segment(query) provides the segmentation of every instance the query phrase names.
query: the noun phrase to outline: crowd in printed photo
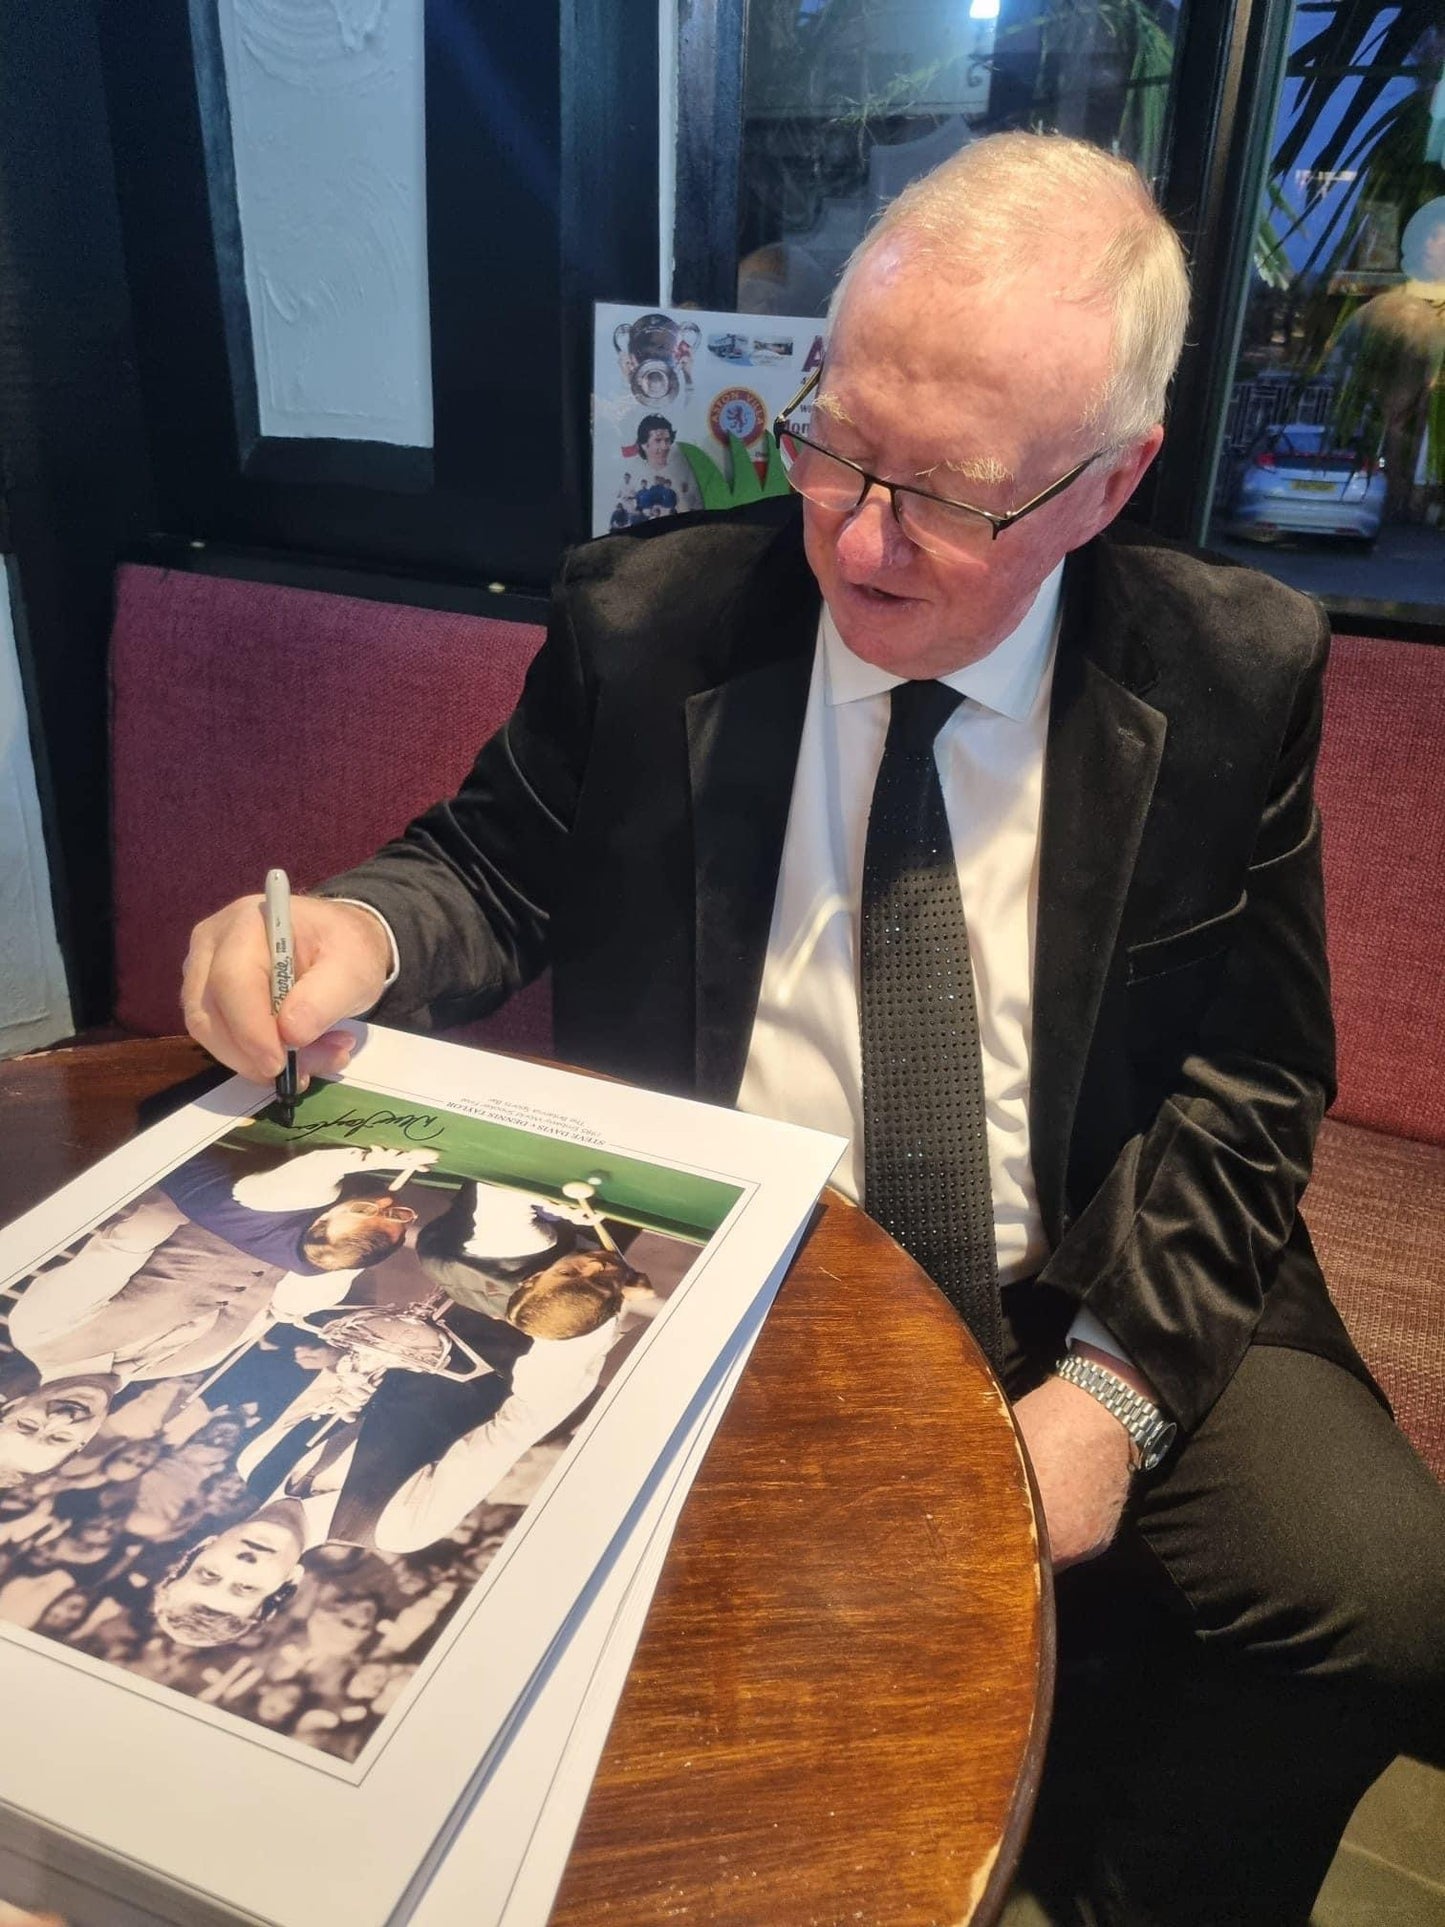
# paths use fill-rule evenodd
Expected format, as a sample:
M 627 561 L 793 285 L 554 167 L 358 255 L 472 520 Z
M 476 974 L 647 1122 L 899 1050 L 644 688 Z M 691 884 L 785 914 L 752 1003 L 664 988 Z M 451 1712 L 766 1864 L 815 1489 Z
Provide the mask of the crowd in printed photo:
M 605 1190 L 578 1149 L 575 1182 L 542 1192 L 481 1176 L 441 1144 L 329 1142 L 304 1130 L 290 1144 L 258 1143 L 242 1129 L 183 1163 L 69 1249 L 0 1293 L 0 1628 L 17 1627 L 346 1761 L 355 1761 L 487 1569 L 619 1364 L 697 1258 L 701 1239 L 607 1218 Z

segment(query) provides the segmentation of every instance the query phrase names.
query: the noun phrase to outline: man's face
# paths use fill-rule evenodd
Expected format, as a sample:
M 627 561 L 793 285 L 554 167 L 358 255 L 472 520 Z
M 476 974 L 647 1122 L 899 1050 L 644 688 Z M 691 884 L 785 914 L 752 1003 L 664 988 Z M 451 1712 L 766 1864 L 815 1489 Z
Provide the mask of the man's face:
M 145 1472 L 136 1483 L 132 1506 L 126 1518 L 126 1532 L 149 1539 L 163 1539 L 173 1535 L 189 1508 L 195 1492 L 173 1459 L 163 1458 Z
M 383 1229 L 394 1245 L 402 1244 L 408 1226 L 416 1220 L 416 1211 L 387 1194 L 372 1197 L 353 1197 L 331 1206 L 314 1220 L 308 1230 L 308 1238 L 331 1240 L 370 1223 Z
M 281 1521 L 257 1515 L 223 1532 L 200 1551 L 188 1569 L 165 1587 L 167 1609 L 174 1613 L 185 1607 L 204 1605 L 245 1617 L 257 1614 L 266 1599 L 291 1577 L 303 1549 L 295 1530 Z
M 386 1663 L 371 1661 L 358 1668 L 347 1684 L 347 1696 L 352 1700 L 365 1702 L 375 1699 L 389 1681 L 390 1668 Z
M 244 1479 L 233 1471 L 225 1471 L 216 1475 L 207 1482 L 205 1489 L 207 1508 L 214 1517 L 215 1513 L 239 1509 L 244 1506 L 247 1500 L 248 1490 Z
M 32 1554 L 35 1563 L 48 1567 L 93 1564 L 108 1555 L 114 1547 L 118 1535 L 115 1527 L 105 1519 L 95 1519 L 76 1524 L 58 1539 Z
M 237 1420 L 227 1417 L 219 1417 L 209 1422 L 204 1428 L 201 1437 L 205 1444 L 230 1452 L 235 1450 L 244 1436 L 244 1428 Z
M 87 1616 L 90 1608 L 88 1593 L 73 1587 L 48 1606 L 37 1623 L 36 1631 L 55 1638 L 62 1638 L 75 1631 Z
M 1098 432 L 1086 418 L 1111 369 L 1112 321 L 1106 310 L 1065 300 L 1066 289 L 1037 276 L 998 296 L 955 285 L 900 238 L 881 243 L 855 273 L 832 333 L 810 436 L 873 473 L 999 513 L 1019 507 L 1099 448 Z M 1057 562 L 1114 518 L 1158 445 L 1155 437 L 1142 461 L 1091 466 L 1071 487 L 995 539 L 981 519 L 965 553 L 941 557 L 924 551 L 904 536 L 885 493 L 874 488 L 859 507 L 846 514 L 804 503 L 806 554 L 845 643 L 859 657 L 904 678 L 940 677 L 983 657 L 1016 627 Z
M 278 1725 L 291 1718 L 299 1708 L 303 1697 L 303 1689 L 294 1682 L 282 1682 L 265 1686 L 258 1694 L 256 1704 L 256 1716 L 263 1724 Z
M 32 1477 L 53 1470 L 92 1440 L 109 1410 L 112 1394 L 109 1382 L 85 1379 L 62 1381 L 12 1401 L 0 1415 L 0 1472 L 9 1471 Z
M 308 1621 L 307 1633 L 313 1652 L 329 1656 L 342 1655 L 356 1650 L 375 1630 L 378 1615 L 375 1602 L 368 1597 L 348 1599 L 344 1597 L 318 1601 Z
M 653 469 L 660 472 L 667 467 L 672 445 L 672 438 L 663 430 L 653 429 L 647 437 L 643 447 L 643 453 L 646 460 Z
M 116 1451 L 107 1459 L 104 1470 L 106 1481 L 123 1483 L 138 1479 L 156 1463 L 160 1456 L 161 1448 L 159 1442 L 142 1438 Z
M 609 1255 L 599 1252 L 578 1252 L 557 1260 L 519 1285 L 508 1301 L 505 1319 L 517 1328 L 535 1334 L 538 1308 L 570 1285 L 594 1279 L 611 1282 L 616 1276 L 616 1262 Z M 599 1294 L 592 1312 L 574 1309 L 567 1321 L 576 1327 L 565 1335 L 575 1335 L 598 1328 L 617 1308 L 608 1305 L 604 1294 Z M 550 1337 L 563 1336 L 562 1332 L 554 1329 L 547 1332 Z

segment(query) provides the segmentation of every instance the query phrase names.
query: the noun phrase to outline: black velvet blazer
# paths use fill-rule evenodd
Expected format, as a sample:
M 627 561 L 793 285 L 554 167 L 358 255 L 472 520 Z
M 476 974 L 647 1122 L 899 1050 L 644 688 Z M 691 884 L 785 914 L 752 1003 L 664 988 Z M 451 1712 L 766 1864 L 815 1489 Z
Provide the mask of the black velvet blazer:
M 1303 1347 L 1366 1375 L 1328 1298 L 1297 1208 L 1334 1078 L 1318 821 L 1311 790 L 1329 629 L 1318 606 L 1260 574 L 1119 527 L 1069 558 L 1046 755 L 1033 1012 L 1030 1143 L 1041 1212 L 1053 1250 L 1041 1279 L 1103 1318 L 1186 1430 L 1214 1403 L 1252 1339 Z M 393 924 L 403 967 L 377 1018 L 433 1029 L 482 1013 L 551 964 L 559 1056 L 656 1087 L 731 1103 L 740 1084 L 762 970 L 820 608 L 796 513 L 769 503 L 756 513 L 691 517 L 590 543 L 568 557 L 555 592 L 549 632 L 512 719 L 484 748 L 463 787 L 365 865 L 325 887 L 372 902 Z

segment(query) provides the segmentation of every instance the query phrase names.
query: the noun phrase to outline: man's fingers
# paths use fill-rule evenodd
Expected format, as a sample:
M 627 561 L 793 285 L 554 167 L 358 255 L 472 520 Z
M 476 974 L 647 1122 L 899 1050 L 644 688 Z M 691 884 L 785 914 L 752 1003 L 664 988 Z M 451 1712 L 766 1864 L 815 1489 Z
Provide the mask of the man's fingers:
M 226 1060 L 247 1075 L 263 1081 L 276 1077 L 284 1060 L 284 1051 L 271 1008 L 270 965 L 265 943 L 250 941 L 243 926 L 233 937 L 218 944 L 212 959 L 205 989 L 205 1006 L 218 1033 L 229 1045 Z
M 210 920 L 194 928 L 183 968 L 181 995 L 183 1019 L 189 1033 L 206 1048 L 212 1048 L 212 1037 L 215 1027 L 206 992 L 214 946 Z
M 384 934 L 375 919 L 353 907 L 300 897 L 292 904 L 299 974 L 278 1021 L 271 1011 L 271 966 L 259 895 L 238 899 L 195 928 L 183 976 L 182 1006 L 188 1031 L 223 1063 L 260 1083 L 279 1074 L 288 1048 L 299 1050 L 301 1071 L 309 1075 L 335 1074 L 351 1055 L 352 1039 L 334 1029 L 339 1019 L 370 1007 L 380 994 L 387 968 Z
M 260 1082 L 275 1076 L 283 1054 L 270 1009 L 269 966 L 257 897 L 238 900 L 195 928 L 183 973 L 182 1007 L 187 1029 L 206 1049 L 231 1068 Z
M 345 1068 L 355 1048 L 356 1039 L 350 1032 L 332 1030 L 326 1032 L 314 1042 L 298 1051 L 298 1068 L 304 1078 L 335 1076 Z
M 259 1047 L 233 1031 L 218 1008 L 208 999 L 197 1006 L 187 1006 L 186 1020 L 189 1033 L 221 1062 L 234 1071 L 257 1082 L 269 1082 L 275 1077 L 283 1055 L 276 1040 L 273 1025 L 270 1043 L 263 1039 Z

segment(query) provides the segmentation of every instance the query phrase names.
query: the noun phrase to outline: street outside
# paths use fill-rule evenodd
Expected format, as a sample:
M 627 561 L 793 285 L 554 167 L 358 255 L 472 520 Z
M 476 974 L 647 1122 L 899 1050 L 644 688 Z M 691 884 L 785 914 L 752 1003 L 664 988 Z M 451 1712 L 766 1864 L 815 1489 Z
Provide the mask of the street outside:
M 1343 600 L 1434 606 L 1445 620 L 1445 529 L 1389 524 L 1383 526 L 1372 554 L 1328 538 L 1290 537 L 1271 542 L 1230 540 L 1210 530 L 1208 546 L 1232 558 L 1255 566 L 1296 588 L 1330 602 Z

